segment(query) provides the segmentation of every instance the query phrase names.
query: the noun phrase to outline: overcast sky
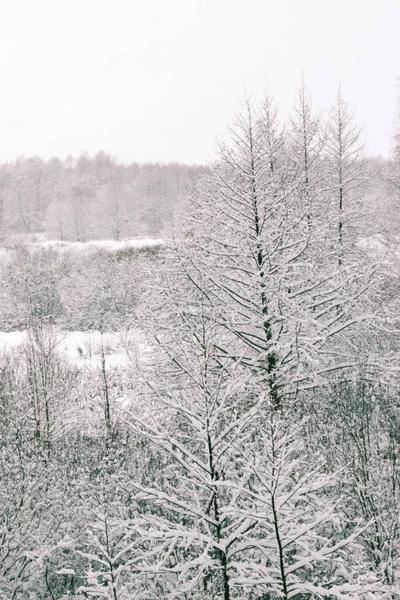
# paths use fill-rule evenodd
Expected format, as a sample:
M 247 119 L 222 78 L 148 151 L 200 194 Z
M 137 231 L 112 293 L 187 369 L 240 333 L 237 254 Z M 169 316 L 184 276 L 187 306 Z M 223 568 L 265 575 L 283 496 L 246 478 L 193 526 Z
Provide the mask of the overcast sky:
M 303 69 L 317 107 L 322 107 L 332 100 L 340 78 L 343 91 L 366 129 L 369 153 L 389 155 L 400 69 L 400 0 L 0 0 L 0 160 L 12 160 L 21 155 L 43 157 L 77 155 L 85 151 L 92 154 L 102 149 L 125 161 L 160 161 L 203 162 L 212 157 L 215 139 L 222 134 L 239 101 L 247 91 L 259 97 L 267 84 L 285 113 L 292 106 Z

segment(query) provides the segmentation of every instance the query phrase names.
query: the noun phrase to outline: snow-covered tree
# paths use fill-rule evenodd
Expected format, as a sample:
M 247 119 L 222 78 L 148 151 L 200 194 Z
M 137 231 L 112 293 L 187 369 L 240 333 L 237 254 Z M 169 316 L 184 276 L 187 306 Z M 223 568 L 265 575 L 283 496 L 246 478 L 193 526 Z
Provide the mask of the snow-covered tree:
M 254 589 L 271 597 L 281 597 L 285 599 L 303 597 L 315 597 L 358 598 L 360 593 L 386 591 L 385 587 L 369 571 L 369 565 L 362 547 L 356 540 L 368 527 L 369 523 L 363 527 L 357 527 L 357 518 L 353 522 L 347 517 L 347 500 L 338 497 L 332 489 L 338 476 L 327 470 L 323 458 L 316 447 L 311 458 L 305 454 L 304 435 L 304 422 L 296 422 L 287 410 L 278 412 L 271 405 L 269 410 L 263 410 L 257 417 L 256 433 L 242 445 L 238 462 L 247 476 L 247 485 L 237 494 L 236 509 L 240 515 L 247 515 L 252 525 L 244 535 L 236 566 L 237 572 L 234 582 L 242 583 L 250 592 Z M 232 488 L 238 487 L 232 482 Z
M 59 337 L 55 331 L 50 327 L 38 322 L 28 332 L 27 340 L 19 350 L 19 358 L 15 375 L 19 386 L 19 400 L 18 405 L 21 412 L 21 421 L 25 430 L 33 432 L 33 436 L 37 442 L 44 445 L 49 453 L 55 440 L 65 435 L 71 427 L 76 415 L 69 401 L 71 399 L 75 376 L 73 371 L 60 355 L 58 349 Z
M 351 364 L 338 336 L 363 317 L 353 314 L 353 307 L 368 282 L 368 273 L 363 281 L 358 270 L 351 267 L 339 272 L 336 264 L 331 265 L 315 259 L 324 245 L 325 227 L 314 211 L 310 228 L 310 202 L 303 202 L 304 180 L 293 171 L 292 162 L 282 150 L 282 141 L 273 112 L 269 113 L 269 125 L 265 110 L 257 111 L 249 100 L 230 130 L 230 141 L 222 144 L 216 161 L 205 176 L 199 180 L 192 195 L 191 214 L 188 220 L 186 239 L 179 249 L 191 278 L 205 286 L 219 310 L 218 323 L 229 339 L 228 345 L 220 347 L 221 354 L 247 365 L 267 382 L 278 405 L 282 394 L 295 391 L 299 385 L 319 385 L 324 379 L 324 372 Z M 310 197 L 317 183 L 311 188 L 311 175 L 309 171 L 306 188 Z M 310 165 L 320 164 L 318 155 Z M 271 159 L 278 166 L 271 170 Z M 268 128 L 272 135 L 265 135 Z
M 25 246 L 18 247 L 11 260 L 3 266 L 4 284 L 1 291 L 2 310 L 1 323 L 2 329 L 26 329 L 38 321 L 47 324 L 55 323 L 61 314 L 62 308 L 59 290 L 59 283 L 64 271 L 64 259 L 51 250 L 39 249 L 30 251 Z
M 303 77 L 297 93 L 296 100 L 290 120 L 288 130 L 288 150 L 293 176 L 298 182 L 294 192 L 301 207 L 306 213 L 308 225 L 310 229 L 315 226 L 314 219 L 320 220 L 323 210 L 323 200 L 322 196 L 323 182 L 323 154 L 324 138 L 320 115 L 314 112 L 311 95 Z
M 182 288 L 174 295 L 158 285 L 158 302 L 169 305 L 168 321 L 157 328 L 157 343 L 165 354 L 165 361 L 157 364 L 153 378 L 146 381 L 151 390 L 140 410 L 135 409 L 128 418 L 135 432 L 149 440 L 154 450 L 160 452 L 162 463 L 155 480 L 134 481 L 130 485 L 136 492 L 135 500 L 141 507 L 140 533 L 147 550 L 137 568 L 140 573 L 150 573 L 164 589 L 163 598 L 204 597 L 224 598 L 296 597 L 300 594 L 319 594 L 323 597 L 356 598 L 362 591 L 385 589 L 368 572 L 368 564 L 355 540 L 362 531 L 346 518 L 344 509 L 331 491 L 335 479 L 324 467 L 321 456 L 316 453 L 311 464 L 304 452 L 302 423 L 294 425 L 294 418 L 276 407 L 272 394 L 263 390 L 239 363 L 232 369 L 229 359 L 222 362 L 217 348 L 218 330 L 210 319 L 213 309 L 205 296 L 201 311 L 199 298 L 193 293 L 186 309 L 181 298 Z M 144 411 L 144 404 L 152 407 Z
M 398 578 L 400 553 L 399 536 L 399 505 L 400 483 L 399 448 L 399 409 L 397 385 L 389 385 L 381 376 L 381 381 L 368 382 L 361 372 L 354 382 L 338 383 L 329 391 L 329 395 L 321 395 L 319 406 L 311 419 L 313 424 L 308 434 L 310 446 L 314 449 L 317 445 L 332 469 L 342 469 L 343 475 L 336 484 L 340 494 L 346 497 L 346 513 L 351 518 L 359 518 L 364 524 L 371 523 L 360 538 L 366 549 L 369 563 L 381 581 L 390 586 L 395 586 Z
M 339 86 L 338 93 L 330 110 L 326 129 L 325 148 L 326 172 L 326 181 L 329 197 L 329 208 L 326 216 L 333 239 L 332 243 L 340 266 L 354 254 L 357 236 L 360 232 L 361 222 L 363 215 L 362 197 L 365 190 L 365 169 L 363 157 L 363 145 L 361 137 L 361 130 L 354 122 L 354 115 L 350 111 Z
M 149 339 L 152 348 L 150 362 L 142 365 L 148 392 L 143 391 L 143 401 L 127 415 L 127 421 L 138 436 L 144 436 L 160 456 L 159 476 L 130 482 L 130 488 L 136 491 L 135 500 L 141 507 L 140 534 L 148 547 L 138 568 L 140 573 L 150 573 L 164 588 L 164 598 L 193 597 L 236 598 L 258 597 L 262 594 L 286 594 L 286 599 L 302 592 L 314 593 L 317 589 L 341 597 L 360 591 L 354 568 L 346 572 L 352 580 L 346 587 L 338 575 L 326 580 L 318 563 L 325 563 L 338 554 L 347 559 L 345 548 L 352 546 L 358 531 L 331 535 L 331 521 L 340 520 L 334 498 L 328 497 L 332 478 L 319 465 L 311 465 L 302 458 L 301 431 L 285 416 L 268 381 L 244 360 L 233 360 L 222 348 L 229 348 L 231 330 L 221 326 L 221 308 L 217 288 L 203 272 L 194 279 L 193 263 L 179 246 L 170 250 L 155 281 L 152 296 L 146 298 L 146 324 L 153 334 Z M 285 540 L 285 549 L 280 548 L 281 539 Z
M 140 597 L 140 592 L 134 576 L 137 546 L 134 533 L 130 528 L 129 521 L 125 521 L 121 518 L 108 514 L 109 507 L 98 507 L 90 511 L 86 525 L 86 529 L 81 544 L 82 550 L 76 551 L 85 561 L 87 566 L 84 577 L 86 581 L 77 589 L 77 593 L 90 598 L 104 598 L 110 600 L 129 600 Z
M 247 528 L 246 520 L 240 516 L 230 519 L 226 513 L 235 495 L 219 485 L 237 469 L 231 454 L 235 452 L 233 442 L 238 442 L 254 416 L 257 400 L 248 386 L 249 377 L 239 364 L 235 364 L 220 355 L 218 348 L 219 332 L 213 320 L 214 309 L 209 297 L 202 289 L 189 282 L 180 268 L 179 260 L 173 264 L 166 262 L 162 271 L 165 275 L 157 279 L 153 296 L 147 300 L 150 308 L 147 324 L 155 336 L 152 343 L 151 363 L 142 365 L 146 382 L 142 403 L 126 416 L 138 436 L 143 436 L 149 441 L 152 454 L 159 455 L 158 471 L 130 484 L 136 492 L 135 500 L 141 507 L 142 517 L 141 530 L 144 543 L 149 545 L 140 568 L 163 587 L 163 598 L 192 597 L 234 598 L 230 581 L 231 576 L 230 551 L 226 544 L 229 538 L 232 547 L 236 544 L 237 532 Z
M 397 103 L 392 145 L 392 150 L 390 158 L 385 163 L 382 169 L 383 173 L 383 179 L 385 186 L 383 195 L 384 199 L 384 204 L 388 218 L 385 223 L 385 228 L 388 232 L 390 237 L 394 235 L 396 244 L 399 230 L 399 219 L 398 219 L 400 203 L 400 94 Z
M 129 203 L 129 198 L 127 186 L 121 181 L 113 180 L 102 186 L 97 192 L 96 205 L 96 230 L 98 234 L 105 238 L 117 240 L 126 239 L 132 232 L 131 213 Z

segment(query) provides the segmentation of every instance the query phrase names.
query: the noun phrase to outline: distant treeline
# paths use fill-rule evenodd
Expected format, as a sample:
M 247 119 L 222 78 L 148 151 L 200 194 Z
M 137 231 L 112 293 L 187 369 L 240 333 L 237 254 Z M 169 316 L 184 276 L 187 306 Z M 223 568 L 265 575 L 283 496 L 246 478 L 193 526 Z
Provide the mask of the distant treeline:
M 76 241 L 86 241 L 90 239 L 113 239 L 118 240 L 130 237 L 158 235 L 184 202 L 186 188 L 193 178 L 202 171 L 203 167 L 183 165 L 178 163 L 160 164 L 123 164 L 103 151 L 92 157 L 83 154 L 78 158 L 69 157 L 63 161 L 56 157 L 46 161 L 38 157 L 18 159 L 14 162 L 0 164 L 0 237 L 4 239 L 15 234 L 45 234 L 47 238 Z

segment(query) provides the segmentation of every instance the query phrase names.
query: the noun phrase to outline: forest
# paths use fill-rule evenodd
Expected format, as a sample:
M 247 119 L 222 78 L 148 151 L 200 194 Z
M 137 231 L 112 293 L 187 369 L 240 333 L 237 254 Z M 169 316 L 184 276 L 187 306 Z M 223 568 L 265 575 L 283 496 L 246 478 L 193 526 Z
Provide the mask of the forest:
M 0 599 L 9 600 L 220 600 L 353 600 L 400 600 L 400 297 L 400 128 L 393 131 L 393 153 L 390 159 L 366 155 L 363 133 L 340 88 L 329 109 L 318 112 L 303 81 L 290 115 L 283 119 L 272 96 L 242 101 L 209 165 L 124 164 L 104 152 L 67 159 L 22 158 L 0 166 Z
M 0 237 L 4 239 L 18 235 L 24 237 L 46 233 L 47 238 L 59 240 L 84 242 L 93 239 L 111 239 L 118 240 L 146 235 L 156 236 L 165 223 L 169 221 L 184 197 L 185 187 L 195 175 L 201 172 L 202 167 L 173 164 L 122 164 L 104 152 L 100 152 L 93 158 L 83 154 L 76 159 L 69 157 L 64 161 L 54 157 L 47 162 L 38 157 L 17 159 L 14 163 L 0 164 Z

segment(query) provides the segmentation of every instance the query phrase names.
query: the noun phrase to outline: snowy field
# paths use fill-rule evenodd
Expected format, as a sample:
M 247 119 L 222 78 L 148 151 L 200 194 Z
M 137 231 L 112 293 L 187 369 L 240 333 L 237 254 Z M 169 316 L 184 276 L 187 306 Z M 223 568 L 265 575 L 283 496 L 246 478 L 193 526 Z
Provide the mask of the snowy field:
M 378 254 L 382 256 L 386 254 L 390 249 L 390 245 L 387 239 L 381 234 L 377 234 L 366 237 L 359 238 L 358 244 L 359 248 L 367 251 L 371 251 Z
M 76 331 L 68 332 L 58 330 L 55 334 L 57 339 L 57 348 L 61 356 L 65 357 L 70 363 L 82 368 L 96 369 L 101 367 L 102 355 L 104 351 L 107 368 L 128 366 L 136 360 L 137 353 L 143 354 L 146 350 L 146 346 L 139 340 L 139 335 L 131 332 L 119 332 L 113 333 L 109 332 L 102 334 L 98 331 Z M 28 340 L 28 331 L 16 331 L 14 332 L 0 332 L 0 354 L 16 350 Z
M 110 368 L 126 366 L 135 361 L 138 353 L 142 355 L 146 351 L 146 347 L 140 340 L 140 335 L 131 331 L 113 333 L 109 332 L 102 334 L 98 331 L 73 331 L 69 332 L 56 330 L 57 348 L 61 356 L 67 358 L 70 363 L 82 368 L 98 369 L 101 365 L 102 356 L 106 356 L 106 366 Z M 22 246 L 32 251 L 43 249 L 49 249 L 62 253 L 67 252 L 83 254 L 101 250 L 113 253 L 131 249 L 158 247 L 164 243 L 161 238 L 138 238 L 121 241 L 109 240 L 96 240 L 85 242 L 69 242 L 54 240 L 47 240 L 36 235 L 30 238 L 26 236 L 22 238 L 16 236 L 0 246 L 0 260 L 6 261 L 11 259 L 13 251 L 18 247 Z M 28 331 L 20 331 L 6 332 L 0 331 L 0 355 L 7 352 L 15 351 L 28 340 Z
M 113 253 L 134 249 L 153 248 L 163 245 L 164 241 L 160 238 L 137 238 L 119 241 L 111 240 L 95 240 L 84 242 L 71 242 L 56 240 L 48 240 L 41 236 L 35 235 L 30 238 L 27 236 L 15 236 L 4 242 L 0 247 L 0 260 L 9 260 L 15 250 L 19 247 L 23 247 L 28 250 L 35 251 L 42 249 L 47 251 L 47 249 L 62 253 L 70 252 L 83 254 L 101 250 Z
M 386 269 L 387 273 L 398 275 L 400 266 L 400 241 L 399 237 L 395 236 L 388 237 L 382 234 L 376 234 L 366 237 L 360 238 L 358 241 L 358 247 L 369 255 L 383 267 Z
M 143 238 L 141 239 L 134 239 L 122 241 L 108 240 L 95 240 L 84 242 L 68 242 L 56 240 L 48 240 L 36 242 L 29 245 L 34 249 L 39 249 L 39 248 L 56 250 L 59 251 L 70 251 L 83 252 L 93 250 L 106 250 L 110 252 L 115 252 L 138 248 L 155 247 L 163 244 L 163 240 L 160 238 Z

